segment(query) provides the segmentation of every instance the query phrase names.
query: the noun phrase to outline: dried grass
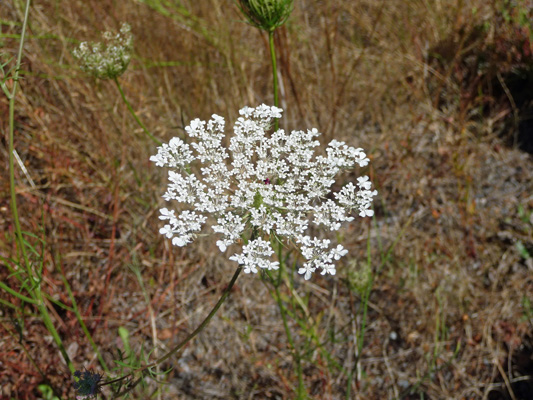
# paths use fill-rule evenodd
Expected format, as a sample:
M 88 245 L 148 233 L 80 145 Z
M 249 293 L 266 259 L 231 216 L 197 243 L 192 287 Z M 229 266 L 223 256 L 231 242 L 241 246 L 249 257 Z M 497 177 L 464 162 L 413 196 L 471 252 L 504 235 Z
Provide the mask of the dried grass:
M 427 59 L 427 50 L 456 32 L 488 19 L 492 9 L 480 0 L 475 21 L 468 6 L 449 2 L 298 1 L 293 16 L 278 36 L 285 129 L 320 128 L 326 141 L 333 137 L 370 150 L 373 179 L 379 190 L 375 225 L 351 224 L 343 238 L 353 260 L 364 260 L 367 235 L 371 235 L 376 284 L 370 298 L 369 324 L 361 361 L 365 375 L 352 386 L 352 399 L 419 398 L 508 399 L 504 381 L 532 374 L 532 323 L 523 320 L 522 299 L 533 294 L 533 266 L 517 252 L 517 241 L 533 247 L 532 225 L 519 216 L 518 209 L 533 210 L 533 161 L 530 155 L 504 146 L 495 129 L 496 115 L 470 120 L 456 102 L 437 108 L 434 99 L 439 87 L 451 96 L 460 89 L 446 72 L 433 68 Z M 155 149 L 131 119 L 111 82 L 94 82 L 79 71 L 70 52 L 78 40 L 98 39 L 99 31 L 117 28 L 122 20 L 132 24 L 136 55 L 128 72 L 119 80 L 142 120 L 163 141 L 180 134 L 190 119 L 216 113 L 234 121 L 240 106 L 272 102 L 266 38 L 244 23 L 231 2 L 181 1 L 188 14 L 163 14 L 138 1 L 36 1 L 31 12 L 29 36 L 24 54 L 25 73 L 17 103 L 15 146 L 36 187 L 17 169 L 19 199 L 24 229 L 38 233 L 43 214 L 47 244 L 45 288 L 55 298 L 70 303 L 52 258 L 58 256 L 91 332 L 110 365 L 121 344 L 116 329 L 123 325 L 130 331 L 133 346 L 171 348 L 201 321 L 227 284 L 233 269 L 208 239 L 183 249 L 172 248 L 158 233 L 158 214 L 165 176 L 148 161 Z M 173 366 L 162 398 L 199 399 L 291 399 L 295 376 L 276 306 L 257 276 L 242 276 L 225 306 L 202 334 L 165 368 Z M 20 348 L 24 344 L 53 386 L 69 397 L 73 394 L 69 373 L 42 324 L 36 319 L 26 320 L 22 344 L 7 332 L 15 332 L 9 310 L 4 310 L 0 341 L 1 398 L 38 399 L 36 385 L 43 381 Z M 353 368 L 356 335 L 360 322 L 360 300 L 343 285 L 350 263 L 343 264 L 336 279 L 316 278 L 297 289 L 310 292 L 309 315 L 321 317 L 321 332 L 335 331 L 347 341 L 331 345 L 329 350 L 345 368 Z M 308 389 L 313 399 L 343 399 L 347 379 L 329 369 L 318 352 L 305 370 Z M 98 363 L 73 314 L 53 307 L 58 329 L 77 366 L 94 366 Z M 0 180 L 1 254 L 14 255 L 7 175 Z M 20 2 L 6 3 L 0 7 L 3 34 L 18 33 L 18 26 L 6 23 L 20 20 Z M 152 322 L 139 285 L 128 267 L 139 265 L 155 318 Z M 531 380 L 514 386 L 516 399 L 533 397 Z M 7 133 L 7 102 L 0 98 L 0 129 Z M 4 35 L 2 52 L 14 54 L 18 40 Z M 7 146 L 2 146 L 3 163 L 7 172 Z M 379 258 L 392 248 L 388 259 Z

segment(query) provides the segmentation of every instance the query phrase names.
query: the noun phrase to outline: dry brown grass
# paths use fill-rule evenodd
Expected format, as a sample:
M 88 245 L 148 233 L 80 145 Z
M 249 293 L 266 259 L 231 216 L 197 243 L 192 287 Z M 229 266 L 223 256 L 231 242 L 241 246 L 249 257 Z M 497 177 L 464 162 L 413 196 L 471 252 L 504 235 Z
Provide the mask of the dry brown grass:
M 519 214 L 520 206 L 529 214 L 533 209 L 533 160 L 529 154 L 505 146 L 498 134 L 502 127 L 499 114 L 474 115 L 478 104 L 459 101 L 463 88 L 454 79 L 462 33 L 494 18 L 494 8 L 482 2 L 428 1 L 297 1 L 293 15 L 277 37 L 282 83 L 283 128 L 290 129 L 319 128 L 327 141 L 334 137 L 369 150 L 372 161 L 371 175 L 380 192 L 374 224 L 353 223 L 343 236 L 352 260 L 365 260 L 367 235 L 372 236 L 372 257 L 375 277 L 364 349 L 359 361 L 363 372 L 352 384 L 352 399 L 533 399 L 533 323 L 522 304 L 526 296 L 533 302 L 533 264 L 518 253 L 518 240 L 533 254 L 533 218 Z M 23 63 L 25 72 L 17 102 L 15 146 L 35 186 L 17 169 L 19 207 L 25 231 L 40 232 L 42 219 L 47 240 L 44 289 L 55 298 L 71 304 L 58 272 L 62 268 L 73 289 L 82 314 L 103 355 L 110 365 L 121 345 L 117 332 L 119 325 L 128 328 L 134 349 L 158 347 L 159 354 L 175 345 L 205 317 L 234 271 L 208 238 L 184 249 L 173 248 L 158 233 L 158 213 L 166 176 L 148 160 L 156 150 L 128 114 L 112 82 L 95 82 L 79 71 L 71 53 L 78 40 L 99 39 L 100 31 L 117 28 L 122 21 L 130 22 L 135 38 L 135 58 L 120 82 L 142 120 L 161 140 L 170 140 L 194 117 L 207 118 L 214 112 L 233 122 L 241 106 L 272 102 L 271 76 L 266 38 L 245 24 L 231 1 L 182 1 L 185 14 L 159 12 L 138 1 L 81 0 L 42 0 L 33 5 Z M 173 368 L 163 389 L 162 399 L 290 399 L 296 376 L 276 306 L 257 276 L 242 276 L 227 303 L 208 327 L 183 353 L 164 366 Z M 66 366 L 39 318 L 26 318 L 21 342 L 15 338 L 14 315 L 2 308 L 0 347 L 0 398 L 39 399 L 36 386 L 44 381 L 22 350 L 23 345 L 64 399 L 73 396 L 72 382 Z M 310 291 L 309 309 L 312 316 L 320 316 L 319 333 L 337 332 L 340 342 L 326 345 L 334 358 L 346 369 L 354 368 L 354 336 L 361 327 L 360 299 L 345 284 L 351 260 L 339 266 L 336 279 L 316 277 L 297 288 L 302 294 Z M 335 371 L 317 351 L 305 368 L 307 389 L 313 399 L 344 399 L 348 378 Z M 57 326 L 76 366 L 98 368 L 97 360 L 73 313 L 50 306 Z M 2 52 L 15 53 L 21 12 L 20 0 L 0 3 Z M 15 256 L 6 172 L 0 182 L 1 255 Z M 441 68 L 428 60 L 428 50 L 451 42 L 452 61 Z M 7 101 L 0 97 L 3 166 L 7 172 Z M 150 301 L 148 308 L 139 284 L 129 266 L 139 266 Z M 134 395 L 141 399 L 155 388 Z M 2 279 L 14 283 L 1 268 Z

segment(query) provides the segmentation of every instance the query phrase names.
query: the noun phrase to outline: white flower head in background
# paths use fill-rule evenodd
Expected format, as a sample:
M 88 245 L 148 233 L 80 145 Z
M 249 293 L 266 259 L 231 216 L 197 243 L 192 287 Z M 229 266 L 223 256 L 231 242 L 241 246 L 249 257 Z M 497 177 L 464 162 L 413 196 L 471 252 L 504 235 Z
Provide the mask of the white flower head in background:
M 126 71 L 130 61 L 133 47 L 133 38 L 130 25 L 123 23 L 118 33 L 106 32 L 103 35 L 104 43 L 95 43 L 83 42 L 73 51 L 73 55 L 80 61 L 82 70 L 102 79 L 115 79 Z
M 341 244 L 330 248 L 330 240 L 312 237 L 308 233 L 311 227 L 337 232 L 343 222 L 353 221 L 353 210 L 362 217 L 373 215 L 372 198 L 377 194 L 367 176 L 359 177 L 355 186 L 351 181 L 331 196 L 331 188 L 339 171 L 368 166 L 369 160 L 362 149 L 348 146 L 343 142 L 332 140 L 326 148 L 326 155 L 314 155 L 314 148 L 320 144 L 316 139 L 320 134 L 316 129 L 286 133 L 281 129 L 268 136 L 274 118 L 281 118 L 281 108 L 262 105 L 256 108 L 244 107 L 234 126 L 234 133 L 227 148 L 222 145 L 226 121 L 216 114 L 209 121 L 193 120 L 185 130 L 192 142 L 187 143 L 177 137 L 158 148 L 158 153 L 150 158 L 157 166 L 170 168 L 168 187 L 163 199 L 185 204 L 186 209 L 180 212 L 163 208 L 159 218 L 167 222 L 159 233 L 166 235 L 177 246 L 184 246 L 193 241 L 207 221 L 211 221 L 211 229 L 222 237 L 216 243 L 222 253 L 243 238 L 242 252 L 231 255 L 230 259 L 244 266 L 244 273 L 257 273 L 260 269 L 274 270 L 279 268 L 279 261 L 272 261 L 273 250 L 271 242 L 275 241 L 298 247 L 305 261 L 298 271 L 307 281 L 317 269 L 323 275 L 328 274 L 335 275 L 335 262 L 348 253 Z

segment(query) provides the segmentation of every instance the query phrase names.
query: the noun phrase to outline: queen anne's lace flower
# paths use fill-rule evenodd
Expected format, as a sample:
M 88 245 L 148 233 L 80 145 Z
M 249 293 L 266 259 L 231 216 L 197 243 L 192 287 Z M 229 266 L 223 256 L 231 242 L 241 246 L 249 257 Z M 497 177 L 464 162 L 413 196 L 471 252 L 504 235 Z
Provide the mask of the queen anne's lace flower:
M 322 275 L 336 273 L 334 263 L 347 253 L 342 244 L 330 249 L 330 240 L 307 235 L 310 224 L 336 232 L 343 222 L 352 221 L 351 211 L 355 211 L 362 217 L 373 215 L 372 198 L 377 194 L 367 176 L 359 177 L 355 185 L 351 182 L 329 197 L 335 175 L 342 170 L 368 165 L 369 160 L 362 149 L 350 147 L 343 142 L 332 140 L 326 149 L 326 156 L 314 156 L 314 148 L 320 144 L 316 139 L 320 134 L 316 129 L 287 133 L 281 129 L 267 136 L 274 118 L 280 118 L 282 109 L 262 105 L 256 108 L 246 107 L 241 110 L 227 149 L 223 144 L 225 121 L 221 116 L 213 115 L 210 121 L 193 120 L 185 130 L 189 137 L 196 139 L 189 144 L 177 137 L 158 148 L 158 153 L 150 158 L 156 165 L 169 167 L 169 184 L 163 197 L 167 201 L 175 200 L 187 206 L 177 216 L 175 211 L 163 207 L 159 218 L 168 222 L 159 232 L 172 239 L 173 245 L 184 246 L 192 241 L 210 216 L 213 231 L 222 236 L 217 245 L 222 253 L 241 240 L 244 244 L 240 253 L 233 254 L 230 259 L 244 266 L 244 273 L 256 273 L 261 269 L 274 270 L 279 268 L 279 262 L 270 260 L 274 252 L 270 242 L 275 240 L 297 245 L 305 261 L 298 271 L 308 280 L 318 268 Z M 195 160 L 201 164 L 198 169 L 193 168 Z
M 95 43 L 83 42 L 74 50 L 73 55 L 80 60 L 82 69 L 98 78 L 105 79 L 114 79 L 123 74 L 126 70 L 130 62 L 133 45 L 133 37 L 131 33 L 131 28 L 127 23 L 123 23 L 118 33 L 106 32 L 103 35 L 104 43 Z

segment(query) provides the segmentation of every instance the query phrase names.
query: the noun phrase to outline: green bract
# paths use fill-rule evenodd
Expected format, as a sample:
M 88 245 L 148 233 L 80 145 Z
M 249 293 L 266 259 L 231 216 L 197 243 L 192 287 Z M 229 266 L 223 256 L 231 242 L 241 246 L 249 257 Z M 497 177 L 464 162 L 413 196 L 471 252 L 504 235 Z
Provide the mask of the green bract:
M 241 11 L 246 17 L 249 23 L 258 28 L 266 31 L 271 32 L 285 23 L 292 11 L 293 7 L 293 0 L 238 0 L 238 4 Z

